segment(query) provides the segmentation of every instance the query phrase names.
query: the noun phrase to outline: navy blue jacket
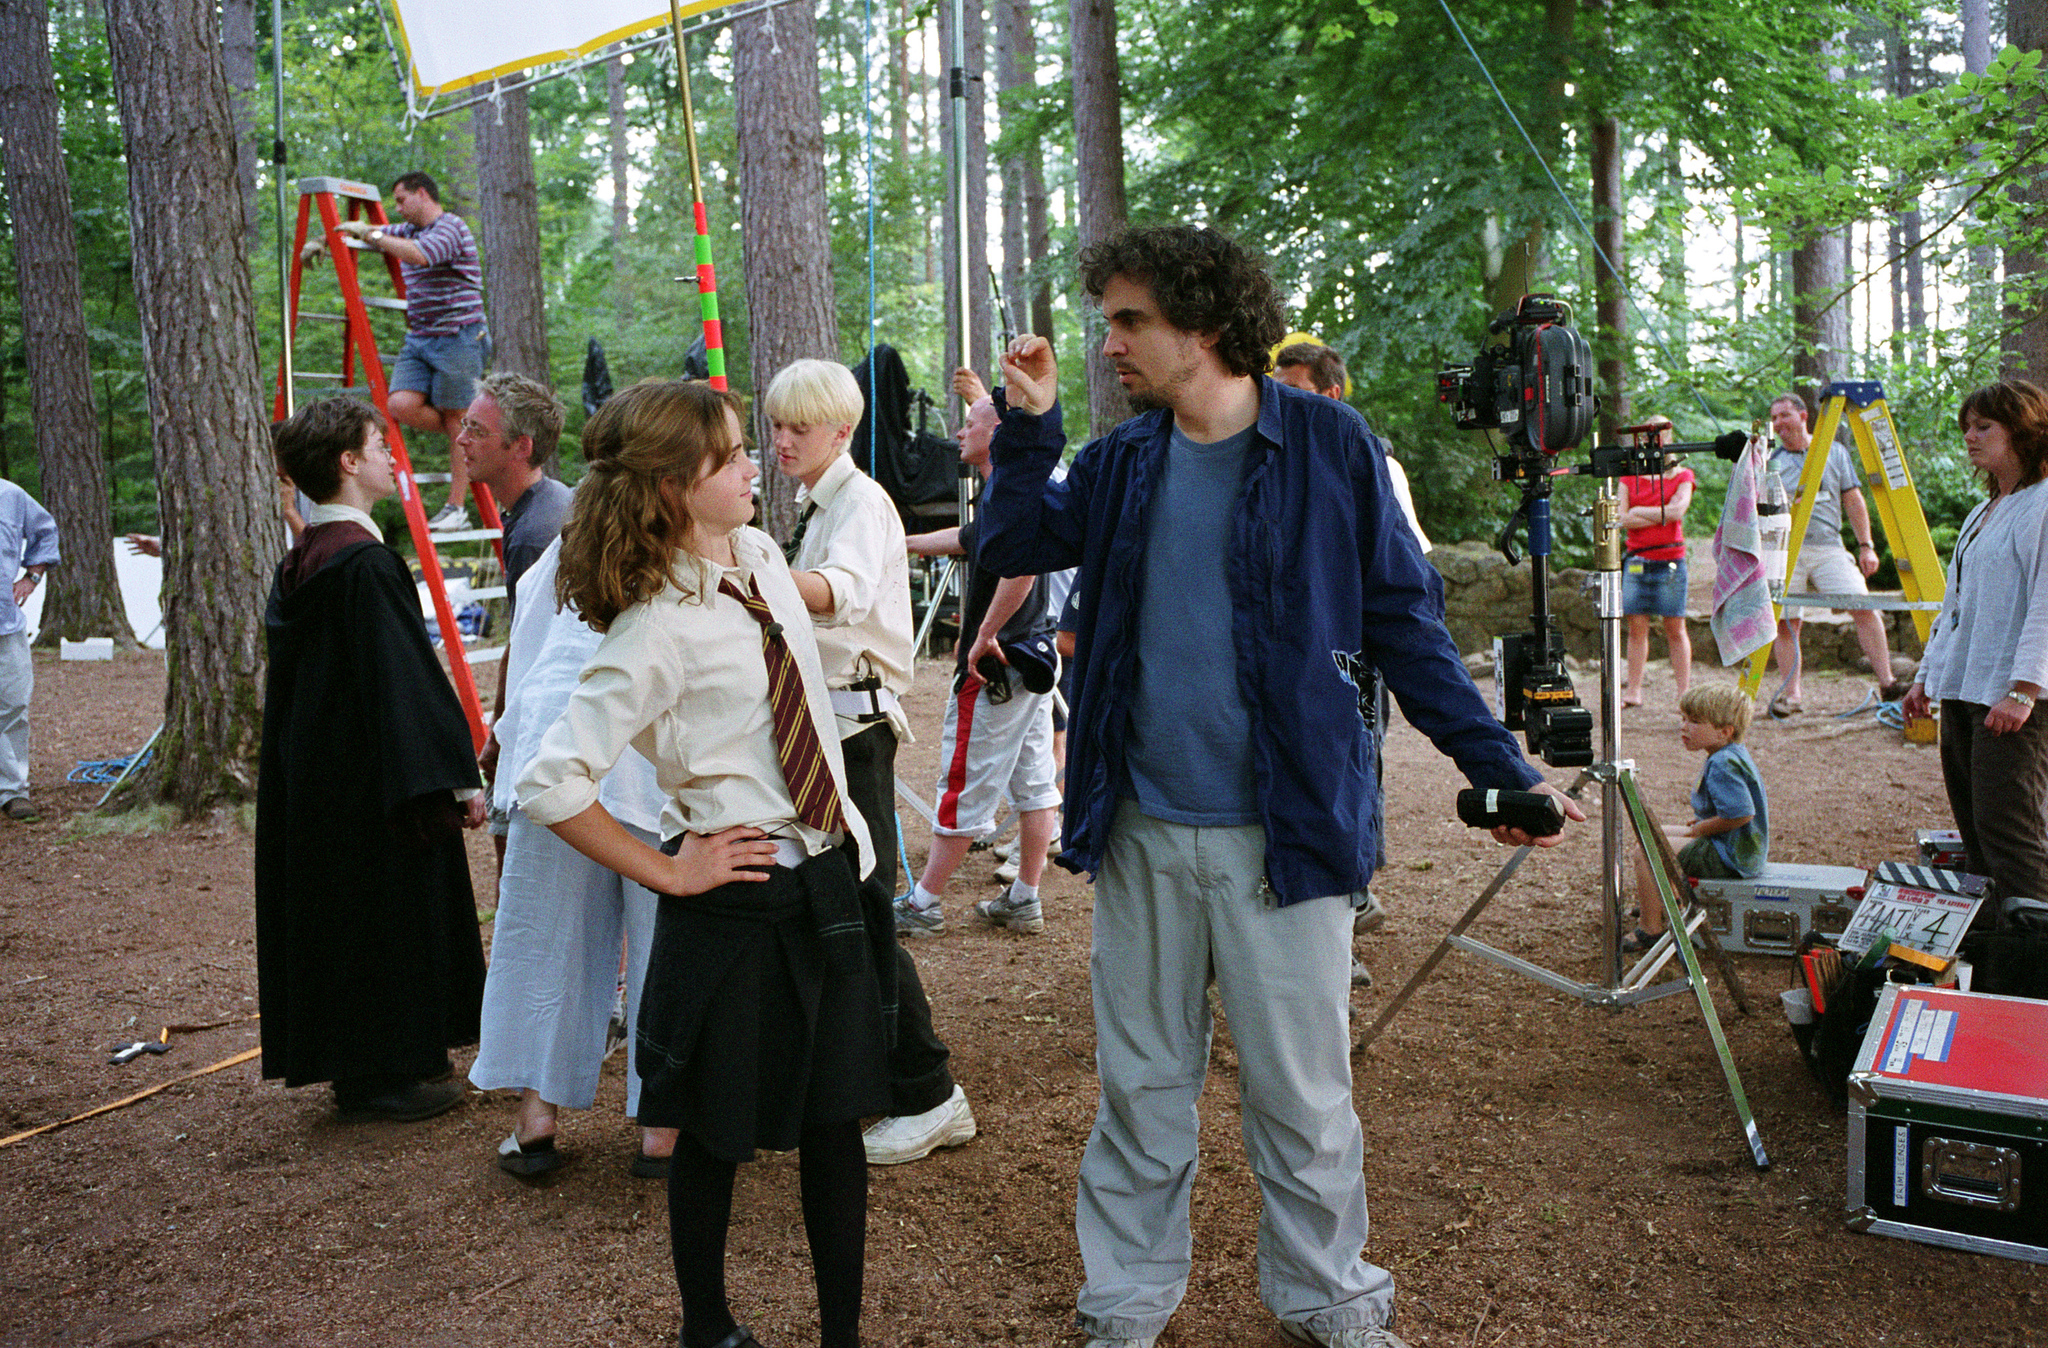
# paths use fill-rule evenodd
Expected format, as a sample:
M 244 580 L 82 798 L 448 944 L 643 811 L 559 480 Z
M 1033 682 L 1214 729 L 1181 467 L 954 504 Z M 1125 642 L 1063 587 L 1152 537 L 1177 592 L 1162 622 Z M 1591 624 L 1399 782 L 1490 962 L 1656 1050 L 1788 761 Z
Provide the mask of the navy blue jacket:
M 1383 446 L 1352 408 L 1261 377 L 1260 410 L 1235 520 L 1228 577 L 1233 613 L 1217 615 L 1216 639 L 1233 643 L 1240 692 L 1250 713 L 1255 781 L 1267 844 L 1266 879 L 1282 905 L 1364 888 L 1382 854 L 1374 734 L 1361 714 L 1352 672 L 1361 661 L 1381 669 L 1406 718 L 1451 757 L 1474 786 L 1525 789 L 1541 778 L 1476 690 L 1443 623 L 1442 581 L 1424 559 L 1390 485 Z M 1125 775 L 1124 759 L 1137 654 L 1134 637 L 1149 506 L 1171 440 L 1171 414 L 1156 410 L 1125 422 L 1078 455 L 1063 483 L 1048 480 L 1066 442 L 1057 405 L 1041 417 L 1008 407 L 999 388 L 992 478 L 984 495 L 978 563 L 1006 576 L 1078 568 L 1074 705 L 1070 717 L 1062 864 L 1075 871 L 1097 871 Z

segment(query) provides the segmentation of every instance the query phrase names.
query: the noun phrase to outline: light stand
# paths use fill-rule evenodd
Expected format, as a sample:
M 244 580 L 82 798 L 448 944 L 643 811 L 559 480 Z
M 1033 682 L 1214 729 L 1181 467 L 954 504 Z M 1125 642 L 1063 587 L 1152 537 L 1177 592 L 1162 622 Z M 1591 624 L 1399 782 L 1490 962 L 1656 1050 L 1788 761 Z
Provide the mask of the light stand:
M 1662 472 L 1662 454 L 1716 450 L 1713 444 L 1660 446 L 1657 427 L 1638 427 L 1631 445 L 1594 447 L 1591 463 L 1571 471 L 1601 478 L 1594 511 L 1601 648 L 1600 704 L 1602 731 L 1599 757 L 1584 766 L 1567 794 L 1579 800 L 1589 781 L 1601 786 L 1603 982 L 1573 979 L 1465 934 L 1534 849 L 1518 847 L 1358 1041 L 1362 1053 L 1392 1021 L 1452 948 L 1476 955 L 1586 1003 L 1613 1011 L 1689 990 L 1695 995 L 1755 1164 L 1764 1169 L 1769 1163 L 1692 940 L 1677 938 L 1682 931 L 1706 944 L 1740 1010 L 1749 1011 L 1747 995 L 1700 908 L 1694 907 L 1657 822 L 1641 796 L 1632 762 L 1622 758 L 1619 732 L 1623 553 L 1619 477 Z M 1536 651 L 1521 650 L 1522 668 L 1532 659 L 1540 663 L 1550 642 L 1547 604 L 1550 471 L 1546 461 L 1503 460 L 1503 475 L 1520 477 L 1524 499 L 1516 519 L 1527 519 L 1534 591 L 1531 642 Z M 1618 949 L 1627 864 L 1625 826 L 1645 852 L 1667 920 L 1666 931 L 1634 965 L 1624 971 Z M 1682 960 L 1684 976 L 1658 983 L 1654 981 L 1675 954 Z M 1513 556 L 1507 541 L 1516 525 L 1513 520 L 1502 536 L 1502 550 Z M 1531 712 L 1532 748 L 1542 732 Z M 1497 660 L 1496 679 L 1512 677 Z

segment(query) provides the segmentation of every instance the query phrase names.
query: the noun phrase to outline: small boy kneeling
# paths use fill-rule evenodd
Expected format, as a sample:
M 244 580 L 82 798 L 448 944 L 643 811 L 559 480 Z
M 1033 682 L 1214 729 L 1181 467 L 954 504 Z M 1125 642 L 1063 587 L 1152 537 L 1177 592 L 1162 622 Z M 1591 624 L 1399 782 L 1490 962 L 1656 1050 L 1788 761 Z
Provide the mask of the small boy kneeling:
M 1716 879 L 1756 878 L 1767 861 L 1769 831 L 1766 792 L 1754 761 L 1742 741 L 1751 720 L 1753 705 L 1749 697 L 1730 684 L 1692 686 L 1680 699 L 1681 722 L 1680 739 L 1685 748 L 1707 754 L 1701 777 L 1690 798 L 1694 819 L 1683 827 L 1665 825 L 1664 831 L 1676 848 L 1681 871 L 1688 877 Z M 1636 869 L 1640 925 L 1622 940 L 1622 952 L 1632 955 L 1648 948 L 1665 931 L 1666 919 L 1648 860 L 1638 851 Z

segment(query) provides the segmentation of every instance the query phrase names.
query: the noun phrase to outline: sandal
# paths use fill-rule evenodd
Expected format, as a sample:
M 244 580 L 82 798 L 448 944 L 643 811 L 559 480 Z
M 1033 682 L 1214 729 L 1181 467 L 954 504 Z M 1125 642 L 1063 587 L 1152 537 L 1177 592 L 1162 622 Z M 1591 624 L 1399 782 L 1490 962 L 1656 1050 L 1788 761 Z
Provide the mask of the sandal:
M 497 1148 L 497 1163 L 500 1169 L 521 1177 L 531 1177 L 548 1172 L 560 1166 L 563 1160 L 562 1154 L 556 1149 L 554 1136 L 550 1135 L 527 1143 L 520 1143 L 514 1130 Z
M 1776 719 L 1785 719 L 1803 710 L 1802 700 L 1781 693 L 1772 700 L 1768 708 L 1769 714 Z

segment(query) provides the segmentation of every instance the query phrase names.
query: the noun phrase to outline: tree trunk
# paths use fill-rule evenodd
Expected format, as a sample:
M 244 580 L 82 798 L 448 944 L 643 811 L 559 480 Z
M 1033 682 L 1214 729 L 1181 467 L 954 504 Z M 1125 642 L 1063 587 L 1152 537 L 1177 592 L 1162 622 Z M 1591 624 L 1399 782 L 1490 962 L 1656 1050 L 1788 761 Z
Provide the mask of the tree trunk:
M 1047 195 L 1041 147 L 1035 136 L 1002 164 L 1001 179 L 1004 185 L 1004 281 L 1010 324 L 1052 340 L 1052 290 L 1043 270 L 1050 248 Z M 1035 109 L 1037 52 L 1030 0 L 997 0 L 999 123 L 1006 125 Z
M 767 446 L 771 438 L 761 398 L 774 375 L 796 358 L 839 359 L 820 98 L 816 11 L 806 3 L 763 11 L 733 23 L 735 130 L 738 148 L 743 275 L 747 298 L 756 445 Z M 759 481 L 763 507 L 759 525 L 784 540 L 794 524 L 794 481 L 775 471 L 765 471 Z
M 1922 352 L 1927 324 L 1922 258 L 1919 248 L 1923 223 L 1917 203 L 1900 212 L 1893 226 L 1893 257 L 1901 259 L 1892 266 L 1894 302 L 1893 324 L 1895 336 L 1903 340 L 1896 345 L 1905 351 Z M 1920 81 L 1913 58 L 1909 32 L 1902 21 L 1896 32 L 1892 53 L 1894 97 L 1903 101 L 1917 92 Z
M 624 67 L 620 53 L 626 45 L 621 42 L 605 65 L 608 103 L 609 156 L 613 196 L 611 238 L 615 319 L 621 331 L 631 325 L 634 311 L 628 252 L 631 228 L 628 138 Z
M 1537 87 L 1535 109 L 1527 123 L 1546 161 L 1557 164 L 1561 156 L 1568 83 L 1576 56 L 1574 39 L 1579 0 L 1544 0 L 1544 48 L 1552 75 Z M 1535 213 L 1526 223 L 1521 237 L 1512 241 L 1502 240 L 1500 222 L 1490 217 L 1486 234 L 1485 278 L 1488 311 L 1496 315 L 1516 307 L 1522 296 L 1533 290 L 1542 273 L 1547 232 L 1544 216 Z
M 42 469 L 41 500 L 57 522 L 64 562 L 50 571 L 38 644 L 110 635 L 126 648 L 136 644 L 125 617 L 115 573 L 107 474 L 92 396 L 90 361 L 71 198 L 59 126 L 59 103 L 50 56 L 47 0 L 0 0 L 0 130 L 36 450 Z
M 1600 415 L 1601 426 L 1611 439 L 1617 427 L 1631 423 L 1624 366 L 1628 333 L 1625 293 L 1625 205 L 1619 123 L 1615 117 L 1595 114 L 1591 122 L 1591 153 L 1593 232 L 1598 254 L 1594 260 L 1595 275 L 1598 379 L 1604 395 Z
M 981 0 L 969 0 L 963 5 L 966 181 L 964 278 L 962 265 L 960 171 L 954 126 L 957 105 L 950 95 L 941 101 L 940 129 L 947 191 L 943 216 L 941 269 L 944 275 L 946 315 L 945 376 L 962 363 L 989 382 L 993 377 L 990 348 L 993 301 L 989 279 L 987 208 L 986 81 L 984 77 L 986 35 Z M 940 56 L 951 74 L 955 57 L 953 0 L 939 0 Z M 966 318 L 963 326 L 963 283 Z
M 1121 125 L 1121 97 L 1115 0 L 1069 0 L 1079 241 L 1084 248 L 1123 229 L 1128 216 Z M 1107 330 L 1095 304 L 1083 299 L 1084 341 L 1089 399 L 1089 434 L 1101 435 L 1132 414 L 1113 365 L 1100 354 Z
M 485 307 L 493 348 L 492 367 L 551 384 L 540 259 L 537 195 L 526 90 L 506 89 L 493 100 L 478 104 L 472 113 L 478 176 L 478 213 L 475 222 L 484 274 Z
M 1826 385 L 1847 377 L 1850 340 L 1850 311 L 1844 289 L 1848 268 L 1849 245 L 1846 227 L 1816 232 L 1793 252 L 1791 270 L 1795 379 L 1804 385 L 1816 406 Z M 1839 62 L 1839 43 L 1823 41 L 1815 54 L 1827 82 L 1840 83 L 1846 76 Z
M 253 794 L 264 663 L 262 616 L 269 577 L 282 543 L 254 323 L 250 280 L 238 214 L 218 207 L 236 199 L 235 134 L 213 0 L 106 0 L 109 47 L 128 169 L 134 281 L 144 346 L 164 548 L 164 605 L 168 679 L 163 732 L 140 787 L 175 803 L 187 816 Z
M 248 250 L 253 257 L 259 238 L 259 214 L 256 203 L 258 144 L 256 89 L 257 72 L 254 0 L 220 0 L 223 69 L 228 82 L 236 132 L 236 167 Z
M 2020 245 L 2005 247 L 2005 328 L 2003 369 L 2007 377 L 2048 378 L 2048 307 L 2043 300 L 2043 283 L 2048 280 L 2048 253 L 2039 242 L 2030 240 Z M 2007 11 L 2008 42 L 2024 51 L 2039 51 L 2048 46 L 2048 0 L 2009 0 Z M 2030 232 L 2042 227 L 2048 206 L 2048 182 L 2037 167 L 2014 196 L 2026 207 L 2024 228 Z M 2040 134 L 2040 109 L 2037 105 L 2021 112 L 2014 135 L 2032 136 Z

